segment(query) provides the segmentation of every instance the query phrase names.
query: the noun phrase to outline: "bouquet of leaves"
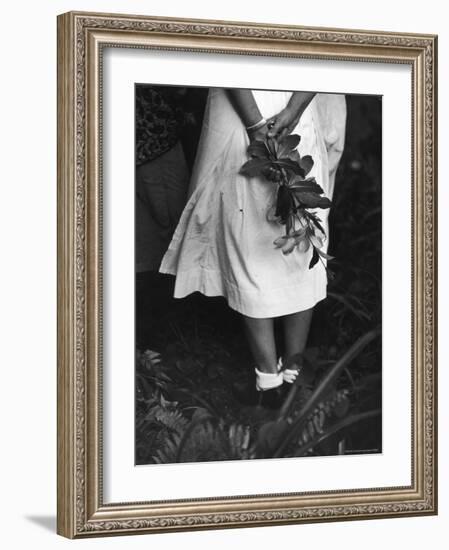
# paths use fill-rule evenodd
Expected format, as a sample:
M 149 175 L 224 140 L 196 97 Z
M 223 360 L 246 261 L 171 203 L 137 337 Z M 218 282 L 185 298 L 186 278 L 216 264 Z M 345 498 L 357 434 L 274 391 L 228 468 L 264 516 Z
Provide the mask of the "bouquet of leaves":
M 240 173 L 248 177 L 260 176 L 277 186 L 276 199 L 274 205 L 268 209 L 267 220 L 285 225 L 285 234 L 274 240 L 274 245 L 282 250 L 282 254 L 290 254 L 297 247 L 302 252 L 307 252 L 311 246 L 313 251 L 309 266 L 309 270 L 321 259 L 324 265 L 323 259 L 329 260 L 333 258 L 322 250 L 326 235 L 320 219 L 314 210 L 330 208 L 331 202 L 324 194 L 323 190 L 314 177 L 307 177 L 314 163 L 310 155 L 301 156 L 297 150 L 301 137 L 295 133 L 278 138 L 267 137 L 263 140 L 254 140 L 248 147 L 247 151 L 250 158 L 240 169 Z

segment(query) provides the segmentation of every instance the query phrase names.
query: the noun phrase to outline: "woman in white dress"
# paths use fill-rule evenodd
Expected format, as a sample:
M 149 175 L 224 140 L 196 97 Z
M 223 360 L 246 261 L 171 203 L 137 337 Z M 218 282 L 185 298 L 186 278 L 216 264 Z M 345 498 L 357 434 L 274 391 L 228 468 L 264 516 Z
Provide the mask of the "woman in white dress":
M 322 261 L 309 270 L 312 249 L 302 252 L 298 248 L 286 256 L 272 242 L 285 232 L 285 227 L 267 219 L 267 211 L 275 201 L 276 185 L 267 178 L 242 176 L 238 171 L 248 158 L 247 147 L 251 141 L 293 133 L 301 135 L 298 151 L 302 155 L 311 155 L 315 161 L 309 176 L 314 176 L 328 198 L 332 198 L 336 170 L 344 145 L 346 107 L 344 95 L 295 92 L 227 89 L 216 88 L 209 91 L 201 136 L 189 190 L 189 198 L 169 247 L 162 261 L 160 272 L 176 275 L 174 296 L 179 299 L 197 290 L 207 296 L 225 296 L 229 306 L 243 316 L 249 343 L 255 361 L 256 388 L 274 407 L 280 404 L 283 382 L 293 382 L 298 371 L 296 366 L 285 370 L 276 351 L 274 335 L 274 317 L 282 317 L 284 334 L 284 365 L 304 351 L 313 310 L 316 303 L 326 297 L 327 275 Z M 319 217 L 328 234 L 328 210 L 319 210 Z

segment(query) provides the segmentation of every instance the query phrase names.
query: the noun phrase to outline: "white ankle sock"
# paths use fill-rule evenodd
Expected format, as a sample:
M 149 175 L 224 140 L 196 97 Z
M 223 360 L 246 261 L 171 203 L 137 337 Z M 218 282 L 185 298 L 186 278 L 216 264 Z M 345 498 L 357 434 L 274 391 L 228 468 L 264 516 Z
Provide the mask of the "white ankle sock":
M 282 370 L 283 381 L 288 382 L 286 383 L 292 384 L 295 380 L 301 369 L 286 369 Z M 282 357 L 280 357 L 278 361 L 277 368 L 278 372 L 280 372 L 283 366 L 283 364 Z
M 258 391 L 262 391 L 274 388 L 282 385 L 283 381 L 283 376 L 281 372 L 275 373 L 267 373 L 259 371 L 256 366 L 255 370 L 256 374 L 256 388 Z

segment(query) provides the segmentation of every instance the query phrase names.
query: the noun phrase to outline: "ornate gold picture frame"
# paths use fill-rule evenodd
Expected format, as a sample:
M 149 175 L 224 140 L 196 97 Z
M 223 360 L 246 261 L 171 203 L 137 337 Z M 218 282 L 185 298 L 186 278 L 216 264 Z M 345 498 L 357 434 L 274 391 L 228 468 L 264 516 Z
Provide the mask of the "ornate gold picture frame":
M 58 486 L 57 533 L 70 538 L 96 536 L 271 525 L 311 522 L 427 515 L 437 513 L 437 373 L 436 369 L 437 273 L 436 203 L 437 161 L 437 36 L 429 35 L 317 28 L 123 15 L 69 12 L 58 17 Z M 281 57 L 285 58 L 407 65 L 411 70 L 411 175 L 411 242 L 412 311 L 403 313 L 411 316 L 411 440 L 410 459 L 411 481 L 410 485 L 352 489 L 237 496 L 229 495 L 203 498 L 154 500 L 150 488 L 146 501 L 104 502 L 103 395 L 103 373 L 107 366 L 103 359 L 103 267 L 102 258 L 103 218 L 102 98 L 103 84 L 102 61 L 105 48 L 113 48 L 201 52 L 205 54 Z

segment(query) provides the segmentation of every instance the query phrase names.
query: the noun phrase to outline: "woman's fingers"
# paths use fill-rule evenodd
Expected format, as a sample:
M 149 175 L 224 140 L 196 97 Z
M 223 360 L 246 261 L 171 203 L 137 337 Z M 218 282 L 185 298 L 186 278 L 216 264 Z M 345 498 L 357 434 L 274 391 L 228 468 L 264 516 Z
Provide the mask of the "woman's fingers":
M 296 127 L 299 122 L 299 118 L 298 118 L 290 125 L 288 129 L 288 133 L 290 134 L 294 131 Z
M 299 117 L 297 118 L 283 130 L 282 134 L 283 138 L 284 136 L 289 135 L 293 133 L 299 121 Z
M 270 137 L 274 137 L 277 135 L 280 137 L 284 137 L 291 134 L 297 126 L 299 119 L 298 119 L 289 124 L 285 123 L 285 125 L 281 119 L 278 119 L 271 127 L 269 126 L 267 135 Z
M 270 137 L 274 137 L 281 133 L 284 128 L 285 128 L 286 124 L 285 118 L 281 112 L 280 114 L 268 120 L 268 131 L 267 135 Z
M 268 119 L 267 120 L 267 137 L 284 137 L 291 134 L 295 129 L 298 123 L 300 118 L 299 116 L 295 116 L 293 120 L 292 119 L 291 113 L 287 112 L 285 110 Z

